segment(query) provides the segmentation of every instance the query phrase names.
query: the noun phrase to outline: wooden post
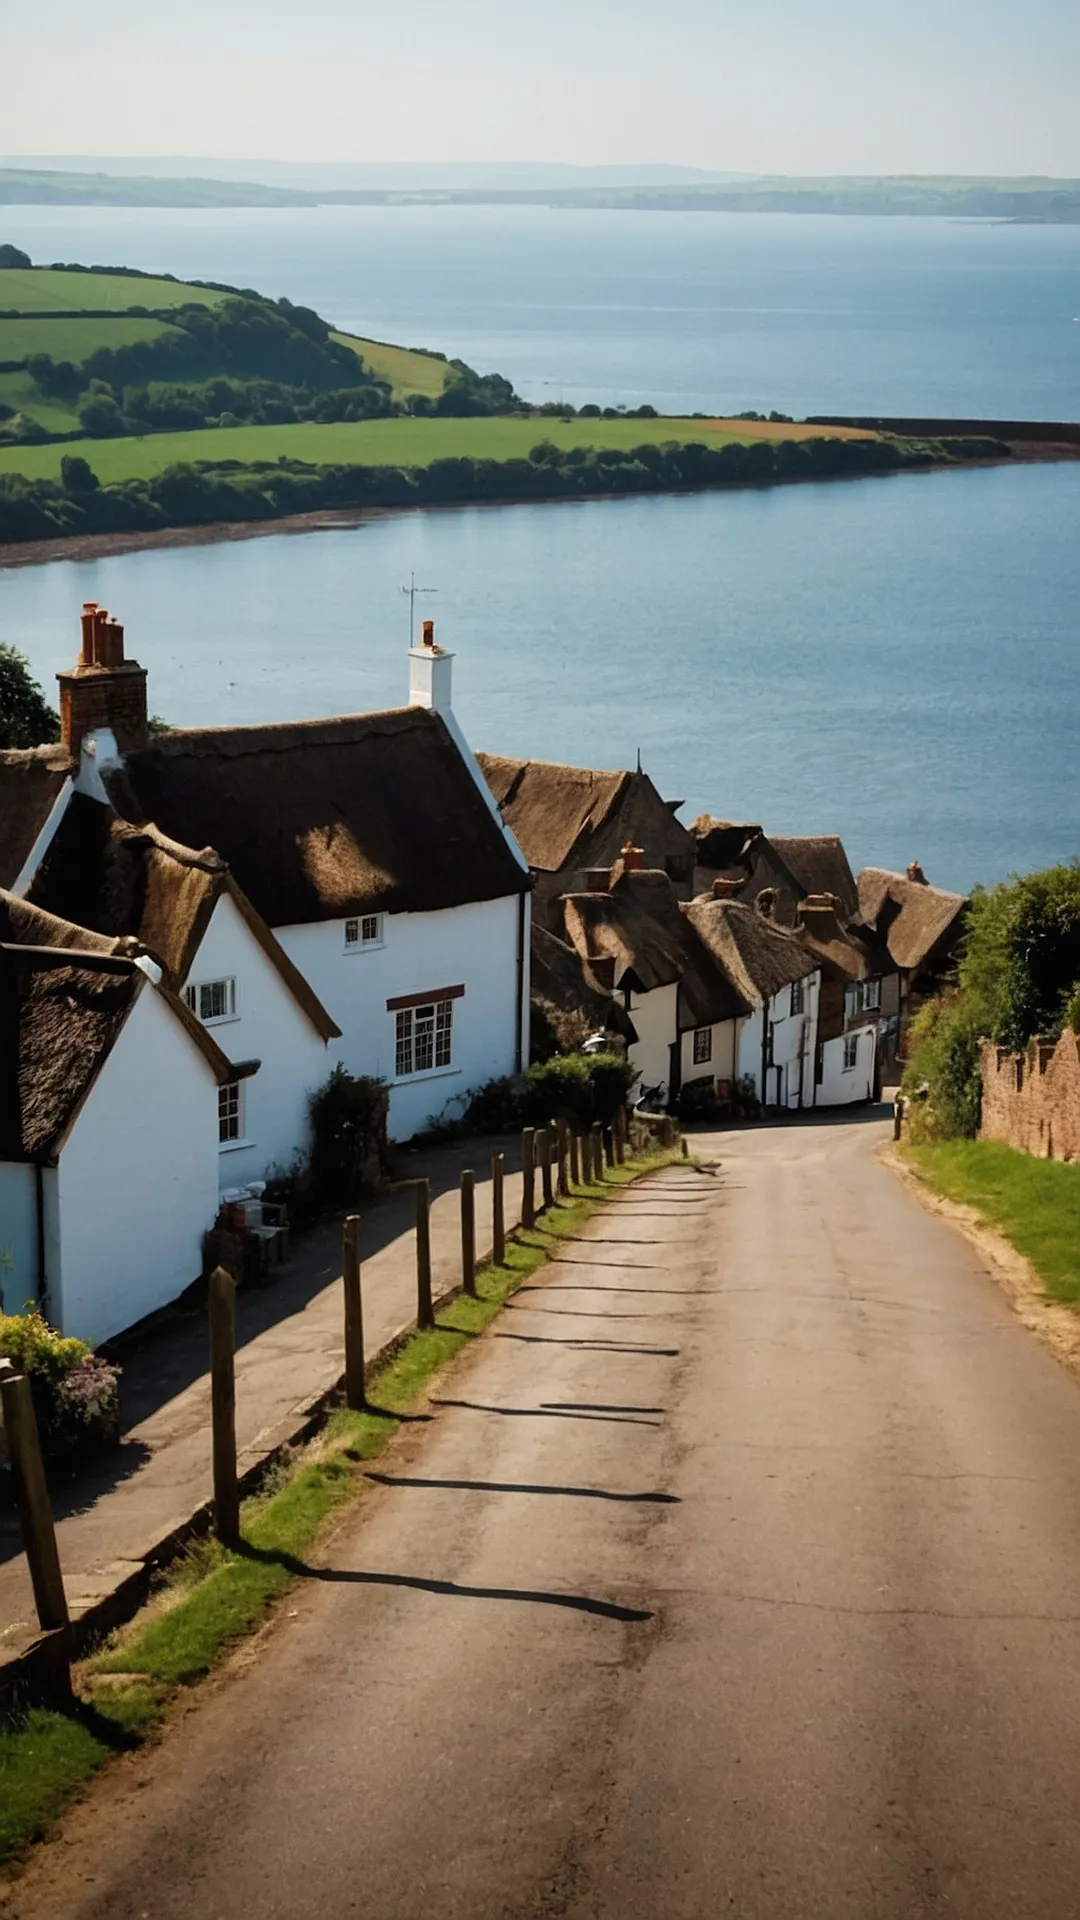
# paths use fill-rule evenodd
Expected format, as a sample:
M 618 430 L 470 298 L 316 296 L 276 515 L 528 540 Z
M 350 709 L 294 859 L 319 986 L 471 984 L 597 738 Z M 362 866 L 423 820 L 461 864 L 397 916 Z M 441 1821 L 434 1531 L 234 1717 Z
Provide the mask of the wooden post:
M 560 1199 L 566 1199 L 569 1194 L 568 1141 L 568 1125 L 565 1119 L 561 1118 L 556 1122 L 557 1156 L 557 1194 Z
M 603 1128 L 603 1144 L 604 1158 L 606 1165 L 609 1170 L 615 1165 L 614 1131 L 611 1126 Z
M 552 1177 L 552 1157 L 551 1153 L 552 1135 L 552 1128 L 547 1126 L 539 1132 L 540 1162 L 543 1206 L 545 1210 L 550 1209 L 554 1203 L 554 1197 Z
M 893 1107 L 893 1141 L 899 1141 L 902 1136 L 902 1132 L 904 1109 L 904 1102 L 902 1097 L 898 1094 L 895 1099 Z
M 625 1107 L 620 1105 L 616 1113 L 613 1130 L 615 1161 L 620 1167 L 625 1162 L 626 1134 L 626 1116 Z
M 430 1198 L 429 1181 L 425 1178 L 415 1180 L 416 1202 L 417 1319 L 417 1326 L 420 1330 L 434 1328 L 435 1320 L 432 1296 L 432 1281 L 430 1235 Z
M 495 1265 L 501 1267 L 505 1265 L 505 1227 L 504 1204 L 504 1157 L 502 1152 L 493 1154 L 491 1163 L 492 1183 L 493 1247 L 492 1257 Z
M 594 1122 L 591 1131 L 591 1147 L 590 1156 L 592 1164 L 592 1173 L 594 1182 L 602 1182 L 604 1175 L 602 1129 L 599 1122 Z
M 364 1336 L 359 1244 L 360 1217 L 354 1214 L 346 1217 L 343 1228 L 343 1250 L 342 1254 L 345 1316 L 345 1368 L 346 1404 L 351 1410 L 362 1411 L 366 1406 Z
M 522 1135 L 522 1153 L 523 1181 L 521 1215 L 521 1227 L 530 1230 L 535 1224 L 535 1129 L 525 1128 Z
M 226 1545 L 235 1546 L 240 1540 L 239 1504 L 235 1420 L 235 1282 L 227 1271 L 219 1265 L 209 1277 L 209 1311 L 214 1519 L 217 1536 Z
M 29 1379 L 15 1372 L 8 1362 L 0 1376 L 0 1399 L 10 1455 L 15 1469 L 15 1488 L 21 1526 L 39 1623 L 43 1631 L 65 1631 L 69 1628 L 69 1616 Z
M 573 1186 L 581 1185 L 581 1144 L 579 1135 L 576 1129 L 572 1127 L 570 1133 L 569 1149 L 570 1153 L 570 1181 Z
M 463 1292 L 475 1298 L 476 1292 L 475 1176 L 473 1170 L 463 1170 L 461 1177 L 461 1228 L 462 1250 L 462 1280 Z

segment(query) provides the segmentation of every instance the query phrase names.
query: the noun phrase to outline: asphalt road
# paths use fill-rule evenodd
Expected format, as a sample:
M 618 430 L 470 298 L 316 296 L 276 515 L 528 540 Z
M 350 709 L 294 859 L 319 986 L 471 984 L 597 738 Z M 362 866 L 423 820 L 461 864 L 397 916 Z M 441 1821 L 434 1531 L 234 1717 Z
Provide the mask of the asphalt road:
M 859 1122 L 792 1125 L 716 1137 L 717 1176 L 674 1168 L 618 1201 L 439 1386 L 440 1410 L 377 1467 L 374 1490 L 337 1536 L 327 1565 L 289 1595 L 287 1614 L 152 1752 L 122 1763 L 32 1867 L 9 1909 L 29 1920 L 278 1920 L 717 1920 L 894 1920 L 944 1915 L 973 1920 L 1065 1920 L 1080 1913 L 1080 1394 L 1072 1378 L 1017 1322 L 973 1253 L 872 1158 L 884 1128 Z

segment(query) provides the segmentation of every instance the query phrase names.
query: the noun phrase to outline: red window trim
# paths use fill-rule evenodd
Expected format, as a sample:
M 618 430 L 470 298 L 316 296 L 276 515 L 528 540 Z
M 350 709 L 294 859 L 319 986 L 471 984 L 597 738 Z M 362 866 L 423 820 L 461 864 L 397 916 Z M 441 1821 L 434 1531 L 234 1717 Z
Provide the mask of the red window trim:
M 464 984 L 450 986 L 388 999 L 386 1003 L 387 1010 L 394 1012 L 413 1008 L 422 1005 L 464 997 L 465 993 Z

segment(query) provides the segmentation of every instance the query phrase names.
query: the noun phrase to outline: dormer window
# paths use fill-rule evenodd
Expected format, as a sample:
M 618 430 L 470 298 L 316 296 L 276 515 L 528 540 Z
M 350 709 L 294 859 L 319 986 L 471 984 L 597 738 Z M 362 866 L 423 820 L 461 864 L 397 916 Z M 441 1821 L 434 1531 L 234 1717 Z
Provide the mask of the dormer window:
M 358 952 L 381 947 L 384 943 L 384 916 L 380 914 L 372 914 L 345 919 L 344 943 L 346 952 Z
M 189 1008 L 205 1026 L 236 1018 L 236 978 L 223 978 L 189 985 L 184 989 L 184 998 Z

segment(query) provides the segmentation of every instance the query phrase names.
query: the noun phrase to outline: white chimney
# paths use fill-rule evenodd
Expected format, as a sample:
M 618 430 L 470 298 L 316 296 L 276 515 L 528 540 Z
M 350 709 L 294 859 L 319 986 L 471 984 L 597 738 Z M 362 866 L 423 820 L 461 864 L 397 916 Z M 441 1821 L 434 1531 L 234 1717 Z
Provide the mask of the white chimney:
M 409 705 L 423 706 L 444 716 L 452 711 L 452 664 L 454 655 L 436 644 L 434 633 L 434 620 L 424 620 L 422 629 L 423 635 L 421 645 L 409 649 Z

